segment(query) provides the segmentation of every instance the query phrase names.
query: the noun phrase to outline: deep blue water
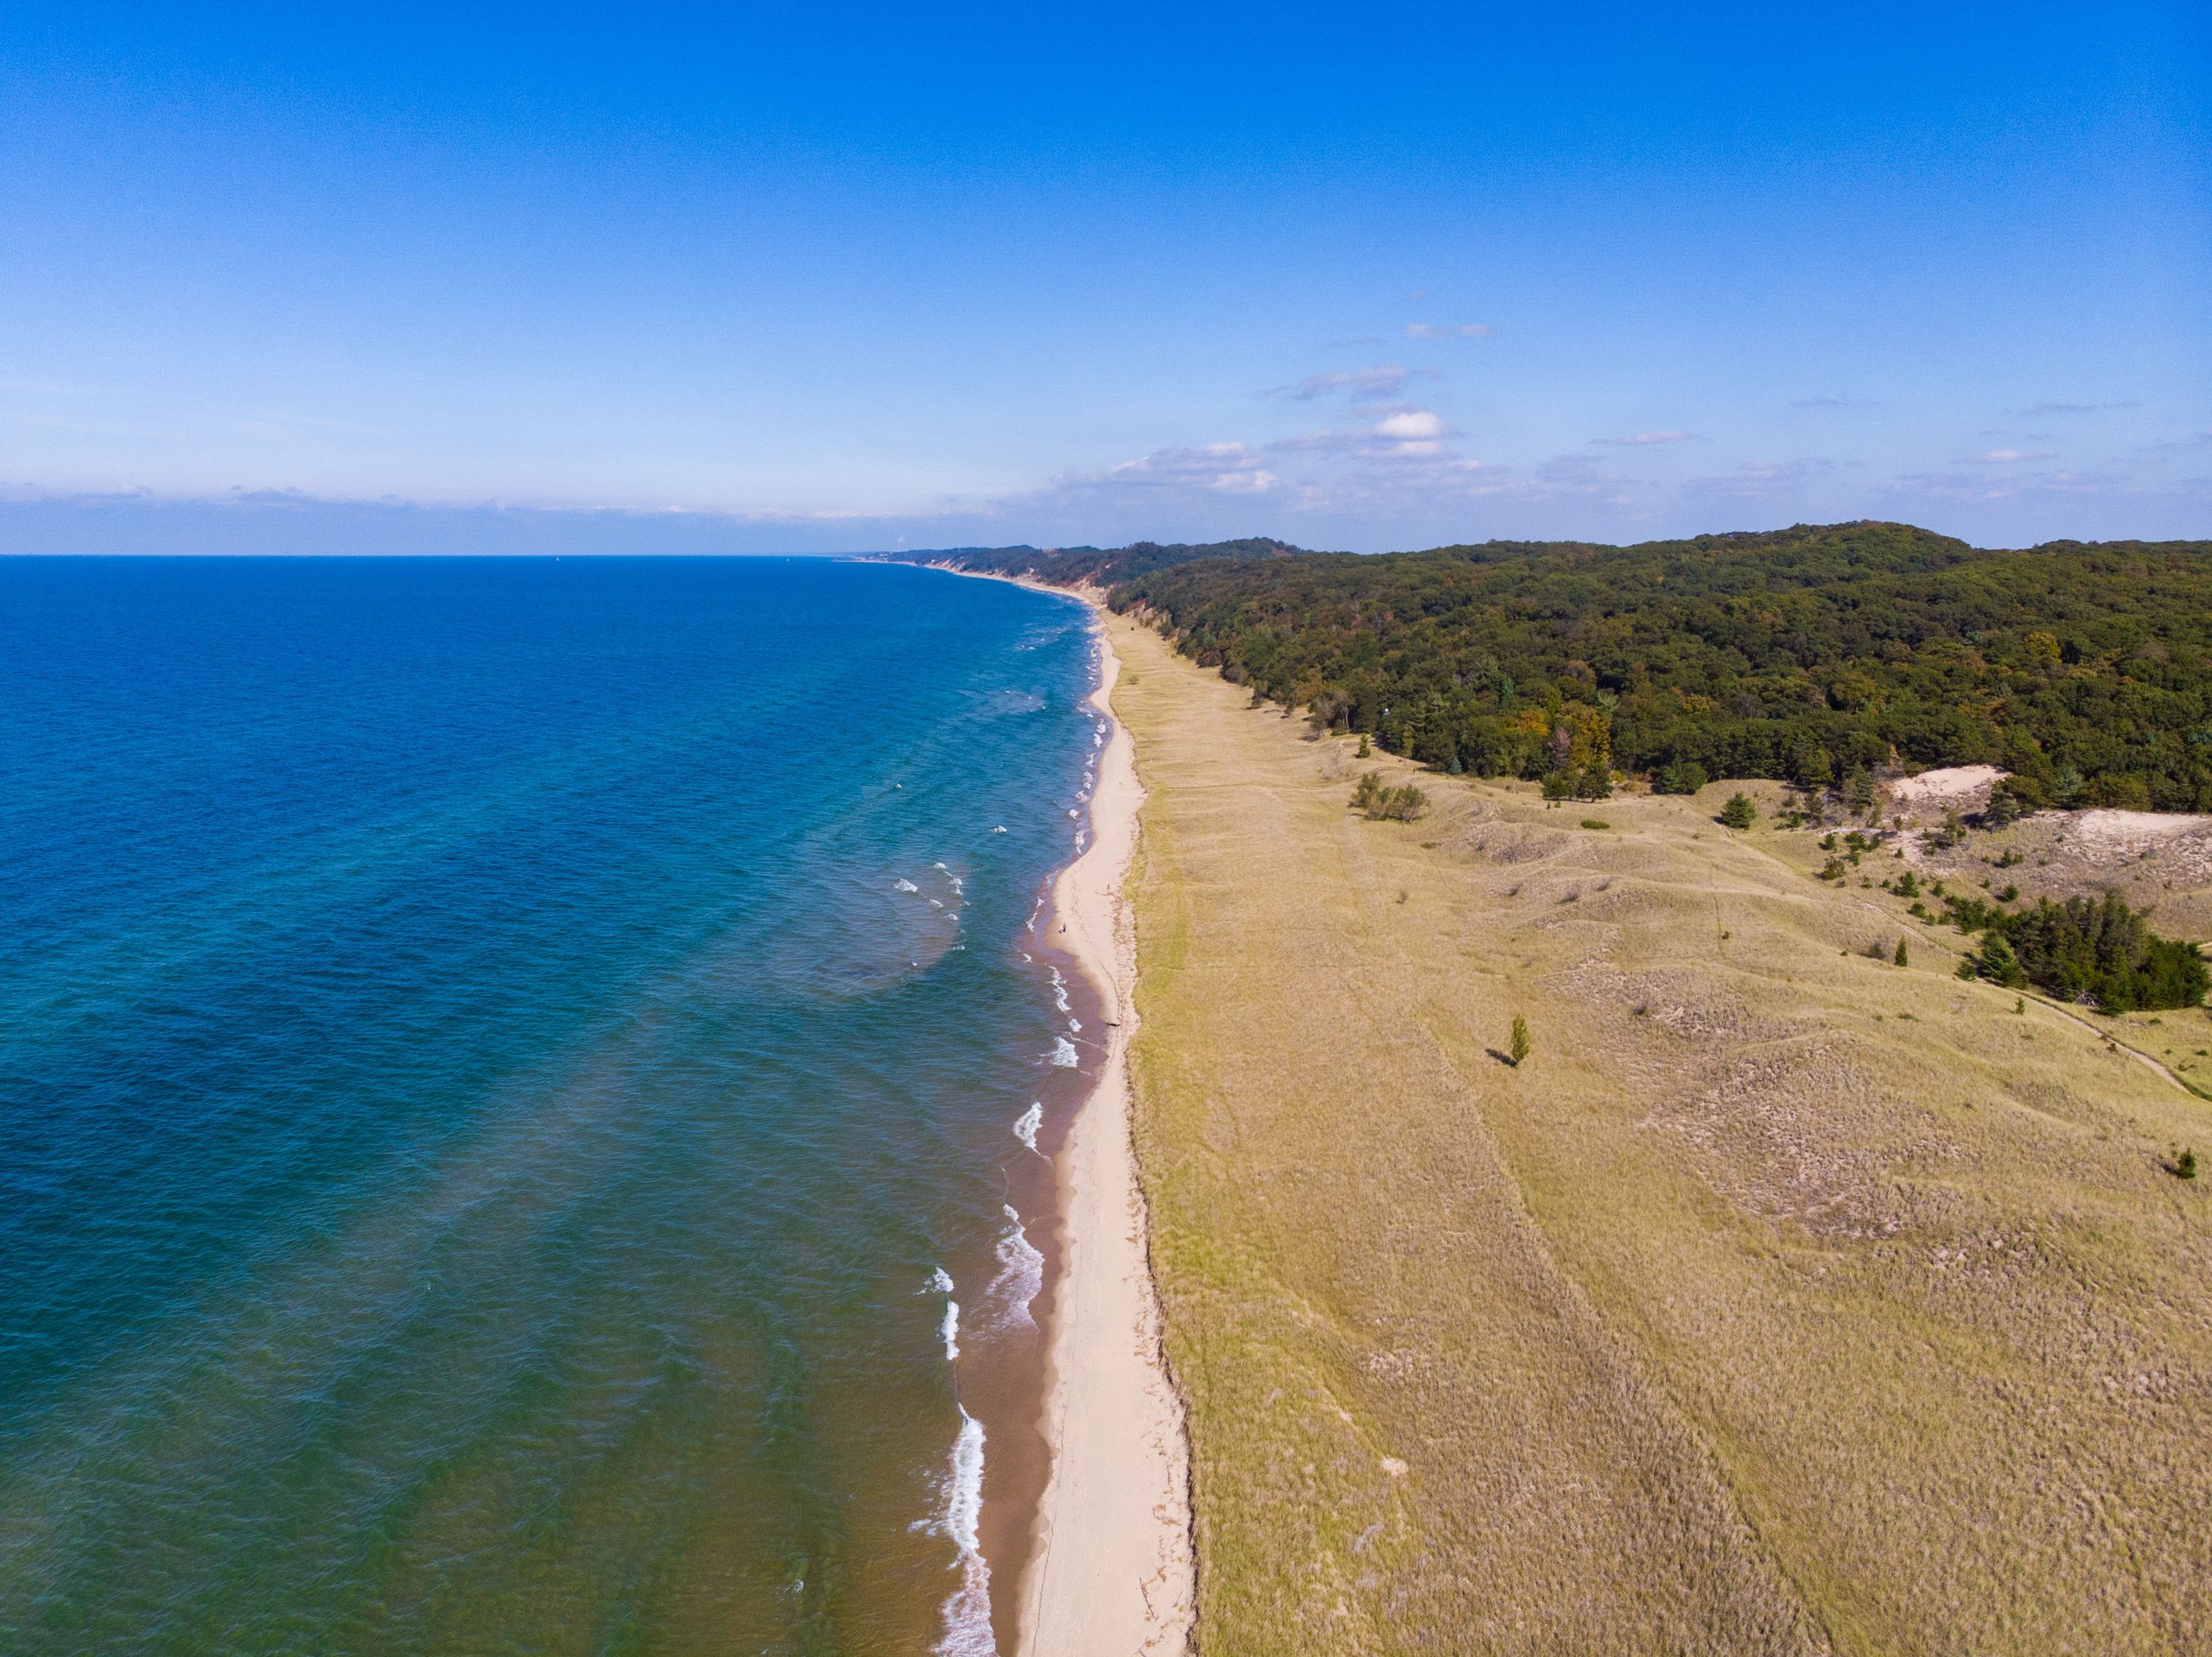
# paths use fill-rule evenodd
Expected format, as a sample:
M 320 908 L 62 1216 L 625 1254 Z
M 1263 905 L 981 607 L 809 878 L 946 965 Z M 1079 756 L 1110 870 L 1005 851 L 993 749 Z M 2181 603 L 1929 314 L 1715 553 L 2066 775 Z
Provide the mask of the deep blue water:
M 1029 1156 L 1010 1129 L 1048 1083 L 1065 1023 L 1024 930 L 1051 870 L 1071 855 L 1087 755 L 1091 642 L 1076 606 L 1011 587 L 906 569 L 797 560 L 58 560 L 0 559 L 0 1650 L 42 1652 L 913 1652 L 929 1647 L 963 1572 L 945 1506 L 965 1365 L 1025 1335 L 1006 1170 Z M 963 1367 L 946 1362 L 940 1267 L 958 1282 Z

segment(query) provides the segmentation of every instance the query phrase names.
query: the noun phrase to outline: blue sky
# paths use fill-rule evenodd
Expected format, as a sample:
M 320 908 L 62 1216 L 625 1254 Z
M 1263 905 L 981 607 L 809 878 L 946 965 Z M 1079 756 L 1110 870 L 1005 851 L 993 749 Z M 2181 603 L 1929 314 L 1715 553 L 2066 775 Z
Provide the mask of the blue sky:
M 2101 6 L 1089 8 L 602 12 L 10 6 L 0 17 L 0 493 L 221 501 L 285 490 L 317 499 L 734 513 L 739 541 L 762 549 L 1255 533 L 1363 550 L 1509 534 L 1614 539 L 1879 515 L 2006 545 L 2054 537 L 2212 536 L 2212 23 L 2201 4 Z

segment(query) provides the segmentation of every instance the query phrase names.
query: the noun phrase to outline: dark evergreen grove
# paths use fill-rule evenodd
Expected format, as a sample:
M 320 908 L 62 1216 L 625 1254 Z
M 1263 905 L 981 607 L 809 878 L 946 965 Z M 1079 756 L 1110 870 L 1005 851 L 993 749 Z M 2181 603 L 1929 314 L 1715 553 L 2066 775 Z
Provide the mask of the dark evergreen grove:
M 2058 904 L 2045 899 L 2031 910 L 2010 914 L 1954 903 L 1953 915 L 1962 927 L 1985 932 L 1973 967 L 1980 975 L 2005 986 L 2032 984 L 2064 1000 L 2086 1000 L 2108 1013 L 2193 1007 L 2201 1003 L 2212 984 L 2212 970 L 2192 944 L 2161 938 L 2148 930 L 2143 917 L 2116 894 L 2108 893 L 2101 901 L 2078 896 Z
M 1870 522 L 1618 546 L 1501 542 L 1378 556 L 1299 552 L 1272 541 L 1047 554 L 1002 548 L 986 557 L 1110 585 L 1109 602 L 1157 623 L 1186 654 L 1240 683 L 1437 768 L 1530 778 L 1616 767 L 1679 788 L 1707 777 L 1764 777 L 1823 786 L 1879 765 L 2002 764 L 2024 802 L 2212 811 L 2212 543 L 2055 542 L 2025 550 L 1985 550 L 1904 525 Z

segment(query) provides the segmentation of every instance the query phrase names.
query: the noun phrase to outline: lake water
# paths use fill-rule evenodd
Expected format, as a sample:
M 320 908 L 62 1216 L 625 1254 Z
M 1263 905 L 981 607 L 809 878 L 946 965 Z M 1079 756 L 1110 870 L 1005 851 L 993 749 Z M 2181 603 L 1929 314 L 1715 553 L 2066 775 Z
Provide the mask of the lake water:
M 798 560 L 55 560 L 0 559 L 0 1646 L 10 1653 L 987 1651 L 974 1530 L 975 1452 L 1033 1482 L 1034 1296 L 1050 1243 L 1049 1173 L 1023 1136 L 1054 1127 L 1092 1056 L 1032 931 L 1038 899 L 1081 834 L 1094 649 L 1079 608 L 1043 595 L 904 568 Z

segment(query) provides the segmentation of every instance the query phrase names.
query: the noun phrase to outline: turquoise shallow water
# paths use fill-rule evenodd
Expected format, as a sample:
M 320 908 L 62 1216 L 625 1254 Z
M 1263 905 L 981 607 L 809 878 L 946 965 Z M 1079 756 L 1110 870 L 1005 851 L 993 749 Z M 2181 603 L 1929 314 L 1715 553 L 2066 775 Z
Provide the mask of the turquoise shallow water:
M 966 1365 L 1034 1337 L 1021 1314 L 1036 1268 L 1005 1209 L 1022 1115 L 1059 1079 L 1068 1020 L 1025 945 L 1035 901 L 1080 833 L 1092 645 L 1075 606 L 1008 587 L 897 568 L 802 561 L 99 561 L 0 559 L 0 1631 L 7 1652 L 914 1652 L 942 1640 L 981 1650 L 953 1462 Z M 946 1362 L 947 1299 L 961 1302 L 960 1369 Z

